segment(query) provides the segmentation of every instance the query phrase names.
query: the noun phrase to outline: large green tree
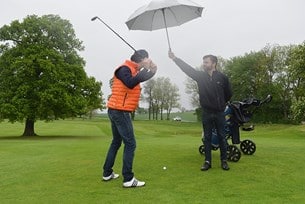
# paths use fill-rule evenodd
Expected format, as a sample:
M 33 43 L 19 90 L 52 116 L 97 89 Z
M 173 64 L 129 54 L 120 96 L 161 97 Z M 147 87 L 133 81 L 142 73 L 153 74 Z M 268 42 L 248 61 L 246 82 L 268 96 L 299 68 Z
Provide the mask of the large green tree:
M 35 15 L 25 17 L 22 22 L 16 20 L 0 28 L 0 120 L 7 119 L 11 122 L 21 121 L 25 121 L 24 136 L 31 136 L 35 135 L 34 124 L 36 120 L 46 120 L 63 119 L 69 117 L 74 117 L 85 114 L 93 109 L 100 108 L 102 103 L 101 83 L 96 81 L 93 77 L 88 77 L 84 70 L 85 62 L 79 55 L 79 52 L 83 50 L 82 42 L 76 37 L 73 27 L 68 20 L 65 20 L 56 15 L 46 15 L 39 17 Z
M 268 106 L 262 106 L 255 115 L 255 119 L 260 121 L 285 122 L 290 120 L 294 120 L 293 116 L 294 112 L 300 115 L 300 107 L 304 104 L 303 99 L 305 87 L 304 84 L 304 57 L 305 59 L 304 45 L 295 46 L 293 45 L 286 46 L 272 45 L 267 45 L 262 50 L 245 54 L 245 55 L 232 58 L 227 65 L 226 70 L 231 79 L 233 87 L 234 99 L 237 100 L 250 97 L 263 98 L 268 94 L 272 94 L 273 98 L 272 103 L 268 104 Z
M 267 114 L 272 117 L 273 122 L 280 121 L 278 120 L 286 121 L 288 120 L 290 112 L 291 101 L 291 97 L 292 89 L 290 88 L 292 83 L 293 83 L 288 63 L 289 55 L 293 46 L 266 45 L 262 50 L 263 56 L 264 57 L 262 61 L 263 67 L 266 71 L 266 75 L 268 75 L 268 79 L 266 82 L 268 86 L 264 90 L 268 90 L 273 96 L 272 103 L 268 105 L 268 109 Z

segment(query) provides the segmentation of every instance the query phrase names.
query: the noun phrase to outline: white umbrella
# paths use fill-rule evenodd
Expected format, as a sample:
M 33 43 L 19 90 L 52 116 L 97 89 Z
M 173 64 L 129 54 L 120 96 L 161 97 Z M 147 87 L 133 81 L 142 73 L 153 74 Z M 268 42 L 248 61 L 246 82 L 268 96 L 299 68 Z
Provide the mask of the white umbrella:
M 203 7 L 191 1 L 187 0 L 153 0 L 148 4 L 141 7 L 132 14 L 126 22 L 127 27 L 131 30 L 144 30 L 151 31 L 164 28 L 166 29 L 167 38 L 169 49 L 171 49 L 168 32 L 167 28 L 177 26 L 201 16 Z

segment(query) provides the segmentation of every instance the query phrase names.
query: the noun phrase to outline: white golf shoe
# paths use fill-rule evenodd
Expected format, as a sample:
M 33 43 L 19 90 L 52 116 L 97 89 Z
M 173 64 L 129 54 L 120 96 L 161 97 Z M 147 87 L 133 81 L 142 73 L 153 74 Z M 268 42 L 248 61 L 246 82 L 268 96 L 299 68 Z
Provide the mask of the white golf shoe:
M 125 182 L 123 183 L 123 187 L 127 188 L 134 187 L 140 187 L 145 186 L 145 182 L 137 180 L 134 176 L 133 179 L 129 180 L 131 181 Z
M 102 179 L 105 181 L 109 181 L 113 179 L 117 179 L 119 176 L 119 174 L 115 174 L 113 171 L 112 174 L 106 177 L 103 176 Z

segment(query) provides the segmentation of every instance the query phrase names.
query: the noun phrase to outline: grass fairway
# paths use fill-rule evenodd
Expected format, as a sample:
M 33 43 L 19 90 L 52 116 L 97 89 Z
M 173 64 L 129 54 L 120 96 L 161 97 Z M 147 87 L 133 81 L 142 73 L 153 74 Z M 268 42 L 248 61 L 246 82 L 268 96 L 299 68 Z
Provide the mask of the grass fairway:
M 271 125 L 258 125 L 253 132 L 242 132 L 241 139 L 251 139 L 256 143 L 257 149 L 255 154 L 251 156 L 243 155 L 238 163 L 230 163 L 231 170 L 227 172 L 220 169 L 219 151 L 213 151 L 212 169 L 207 172 L 201 172 L 200 167 L 204 159 L 198 152 L 198 148 L 201 143 L 201 125 L 197 123 L 188 123 L 168 121 L 135 121 L 134 126 L 137 139 L 137 147 L 134 168 L 135 176 L 147 182 L 144 188 L 126 189 L 122 188 L 122 177 L 116 180 L 108 182 L 101 182 L 101 169 L 111 138 L 109 121 L 104 119 L 90 121 L 73 120 L 57 121 L 49 123 L 40 122 L 36 123 L 36 132 L 41 136 L 34 138 L 20 138 L 23 128 L 22 124 L 0 123 L 0 203 L 165 203 L 305 203 L 305 126 Z M 114 170 L 121 175 L 122 159 L 122 149 L 121 147 Z M 163 171 L 163 165 L 168 168 Z

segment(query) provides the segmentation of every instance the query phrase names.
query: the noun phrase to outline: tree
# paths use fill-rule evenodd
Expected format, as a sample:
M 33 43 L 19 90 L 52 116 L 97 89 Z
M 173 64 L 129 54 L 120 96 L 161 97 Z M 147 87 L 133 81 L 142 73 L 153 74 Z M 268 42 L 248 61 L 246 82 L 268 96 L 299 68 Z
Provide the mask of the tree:
M 78 54 L 78 52 L 84 50 L 82 43 L 75 35 L 72 25 L 66 20 L 61 19 L 58 15 L 45 15 L 40 17 L 34 15 L 26 17 L 22 22 L 16 20 L 0 28 L 0 41 L 1 45 L 0 52 L 0 120 L 7 119 L 11 122 L 21 121 L 25 121 L 24 136 L 35 136 L 34 123 L 38 120 L 43 120 L 47 121 L 57 119 L 63 119 L 69 117 L 74 117 L 85 114 L 92 109 L 102 108 L 102 103 L 101 83 L 96 81 L 93 77 L 88 77 L 84 70 L 85 62 Z
M 284 122 L 292 119 L 291 114 L 295 109 L 303 104 L 302 101 L 298 101 L 298 97 L 302 100 L 305 88 L 304 83 L 304 60 L 305 54 L 304 49 L 302 52 L 302 45 L 296 46 L 291 45 L 287 46 L 272 45 L 268 45 L 258 52 L 252 52 L 243 56 L 236 57 L 230 60 L 226 67 L 226 71 L 232 82 L 234 99 L 237 100 L 250 97 L 263 98 L 268 94 L 272 94 L 273 98 L 272 102 L 267 106 L 263 106 L 255 113 L 255 118 L 262 122 L 272 121 L 273 122 Z M 291 103 L 296 103 L 293 107 Z
M 305 121 L 305 97 L 301 97 L 298 99 L 299 100 L 293 99 L 291 108 L 292 110 L 292 118 L 296 124 L 297 123 L 298 123 L 302 121 Z
M 259 85 L 260 78 L 258 77 L 260 74 L 260 60 L 263 54 L 259 53 L 251 52 L 251 53 L 236 57 L 232 58 L 228 63 L 226 68 L 226 72 L 232 84 L 233 96 L 232 100 L 240 100 L 244 98 L 256 96 L 259 89 L 258 85 Z
M 197 116 L 197 121 L 202 121 L 202 109 L 200 104 L 199 95 L 199 91 L 198 86 L 196 81 L 189 77 L 186 78 L 185 87 L 186 85 L 185 93 L 189 95 L 190 95 L 190 100 L 191 104 L 195 109 L 195 113 L 193 114 Z M 201 68 L 197 68 L 198 70 Z
M 185 83 L 185 93 L 189 95 L 190 95 L 190 102 L 192 106 L 198 108 L 196 107 L 200 107 L 199 96 L 199 91 L 198 86 L 196 81 L 189 77 L 187 77 Z
M 177 86 L 171 83 L 169 78 L 161 77 L 158 78 L 149 80 L 149 81 L 145 83 L 144 87 L 144 91 L 145 99 L 149 104 L 149 119 L 151 119 L 151 114 L 153 115 L 152 119 L 154 119 L 158 120 L 159 115 L 160 113 L 160 119 L 163 120 L 163 112 L 165 109 L 167 118 L 168 120 L 170 116 L 170 114 L 173 108 L 178 108 L 181 106 L 178 102 L 180 98 L 178 97 L 180 97 L 178 92 L 179 90 Z
M 175 84 L 171 84 L 170 80 L 169 78 L 165 78 L 167 79 L 163 82 L 165 83 L 164 85 L 165 89 L 163 90 L 164 92 L 164 100 L 162 108 L 166 110 L 166 120 L 168 120 L 170 119 L 170 115 L 173 108 L 180 108 L 180 105 L 178 101 L 180 100 L 179 89 Z
M 217 56 L 218 61 L 217 66 L 217 70 L 219 70 L 221 72 L 225 72 L 226 67 L 229 61 L 229 60 L 226 59 L 220 56 Z
M 154 116 L 153 112 L 154 114 L 153 95 L 153 91 L 155 84 L 156 83 L 154 79 L 150 79 L 149 81 L 145 82 L 144 87 L 144 100 L 146 100 L 148 102 L 149 106 L 148 110 L 149 116 L 149 120 L 151 120 L 151 114 L 153 114 L 153 118 L 154 120 Z
M 93 77 L 89 77 L 87 83 L 88 83 L 85 88 L 87 91 L 91 90 L 91 93 L 86 93 L 88 97 L 87 98 L 86 112 L 90 119 L 92 118 L 93 114 L 93 113 L 97 111 L 97 109 L 102 110 L 106 107 L 105 101 L 103 99 L 103 93 L 101 92 L 102 82 L 96 82 L 95 78 Z
M 291 73 L 292 83 L 293 94 L 292 97 L 293 98 L 292 105 L 291 110 L 292 108 L 293 119 L 297 122 L 301 122 L 299 121 L 305 120 L 305 42 L 303 42 L 303 43 L 297 46 L 292 48 L 289 57 L 289 72 Z
M 264 58 L 265 69 L 267 70 L 269 85 L 267 89 L 273 96 L 272 103 L 268 105 L 268 115 L 272 117 L 275 123 L 275 119 L 284 121 L 288 121 L 290 112 L 291 100 L 291 95 L 292 91 L 291 86 L 292 81 L 291 74 L 288 63 L 289 55 L 293 46 L 286 46 L 272 45 L 274 46 L 267 45 L 261 50 L 264 54 L 265 60 Z
M 303 43 L 297 46 L 292 48 L 290 53 L 289 60 L 290 69 L 288 70 L 291 72 L 293 81 L 292 87 L 293 85 L 293 93 L 296 100 L 305 96 L 305 42 L 303 42 Z
M 163 93 L 163 86 L 162 86 L 164 78 L 161 78 L 159 77 L 155 79 L 155 84 L 152 91 L 152 97 L 153 115 L 153 119 L 154 119 L 158 120 L 159 114 L 160 112 L 161 114 L 161 121 L 162 119 L 162 111 Z

